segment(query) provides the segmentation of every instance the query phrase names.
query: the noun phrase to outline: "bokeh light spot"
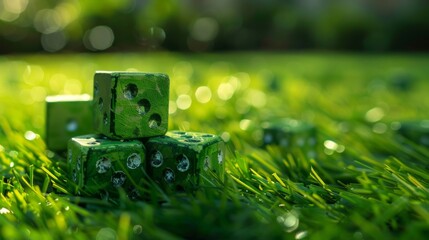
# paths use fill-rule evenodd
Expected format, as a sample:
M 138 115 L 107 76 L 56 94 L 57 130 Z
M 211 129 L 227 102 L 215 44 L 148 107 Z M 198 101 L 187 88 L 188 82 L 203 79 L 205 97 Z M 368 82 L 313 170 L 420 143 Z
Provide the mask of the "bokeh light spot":
M 198 102 L 199 101 L 201 103 L 206 103 L 210 101 L 212 96 L 212 94 L 210 88 L 206 86 L 201 86 L 200 88 L 199 86 L 195 92 L 195 96 Z
M 233 96 L 234 92 L 234 86 L 229 83 L 223 83 L 221 84 L 220 84 L 217 90 L 218 97 L 222 100 L 226 101 L 230 99 Z
M 229 132 L 223 132 L 221 135 L 221 137 L 224 142 L 228 142 L 230 140 L 231 136 Z
M 26 139 L 30 141 L 34 140 L 35 138 L 36 140 L 37 134 L 32 131 L 26 131 L 24 135 L 25 139 Z
M 240 129 L 245 130 L 247 130 L 249 127 L 251 123 L 251 120 L 247 119 L 242 119 L 239 124 Z
M 334 152 L 341 153 L 345 151 L 345 146 L 337 143 L 331 140 L 325 140 L 324 143 L 324 148 L 325 146 L 324 152 L 328 155 L 332 155 Z
M 177 107 L 176 102 L 172 101 L 169 101 L 169 114 L 173 114 L 176 113 L 177 109 Z
M 111 228 L 101 228 L 98 232 L 96 236 L 96 240 L 114 240 L 118 237 L 115 230 Z
M 56 32 L 60 30 L 63 26 L 61 17 L 57 11 L 50 9 L 45 9 L 38 11 L 35 16 L 34 21 L 33 23 L 36 30 L 41 33 L 47 34 Z
M 246 100 L 248 103 L 248 104 L 253 106 L 257 108 L 261 108 L 265 106 L 266 104 L 266 94 L 263 92 L 259 90 L 251 89 L 253 90 L 248 90 L 246 96 Z
M 8 11 L 8 12 L 16 14 L 20 14 L 26 10 L 28 4 L 28 0 L 2 0 L 3 4 L 4 10 Z
M 1 1 L 0 2 L 0 20 L 2 20 L 6 22 L 10 22 L 14 21 L 19 18 L 21 13 L 23 13 L 26 9 L 28 4 L 28 0 L 3 0 Z
M 187 79 L 188 78 L 193 74 L 193 67 L 191 63 L 184 61 L 180 61 L 175 64 L 173 68 L 173 73 L 175 77 L 182 77 Z
M 30 85 L 36 85 L 40 82 L 44 80 L 45 74 L 45 70 L 44 72 L 43 68 L 38 65 L 27 65 L 27 66 L 24 72 L 23 76 L 25 83 L 29 84 Z
M 41 43 L 44 50 L 48 52 L 56 52 L 64 48 L 67 42 L 67 38 L 64 32 L 62 31 L 57 31 L 59 32 L 55 32 L 47 34 L 42 34 L 41 39 Z
M 192 100 L 190 96 L 186 94 L 179 95 L 176 101 L 177 107 L 182 110 L 186 110 L 187 109 L 191 106 L 192 102 Z
M 379 123 L 381 122 L 374 124 L 373 128 L 372 129 L 373 132 L 378 134 L 382 134 L 386 132 L 388 128 L 388 126 L 384 123 Z
M 31 96 L 33 100 L 37 102 L 41 102 L 44 101 L 47 95 L 47 93 L 44 87 L 36 86 L 38 87 L 33 87 L 31 90 Z
M 105 50 L 111 47 L 114 41 L 114 35 L 113 31 L 110 27 L 102 25 L 93 28 L 86 32 L 84 38 L 84 44 L 87 49 L 95 51 L 100 51 Z
M 69 95 L 77 94 L 81 94 L 82 90 L 82 86 L 81 81 L 80 81 L 76 79 L 69 79 L 65 82 L 63 92 L 65 94 L 71 94 Z
M 385 114 L 383 110 L 384 109 L 382 109 L 378 107 L 375 107 L 366 112 L 365 117 L 365 119 L 369 122 L 375 122 L 379 121 L 383 118 Z
M 191 29 L 191 35 L 193 39 L 203 42 L 207 42 L 211 41 L 217 36 L 219 28 L 218 22 L 215 19 L 211 18 L 198 18 L 194 23 Z

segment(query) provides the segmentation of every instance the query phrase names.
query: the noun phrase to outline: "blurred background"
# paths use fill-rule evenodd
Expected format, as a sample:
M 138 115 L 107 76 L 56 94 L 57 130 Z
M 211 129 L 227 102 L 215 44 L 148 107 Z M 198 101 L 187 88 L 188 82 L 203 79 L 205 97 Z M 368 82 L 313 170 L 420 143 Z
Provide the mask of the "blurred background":
M 379 52 L 388 51 L 420 51 L 429 49 L 429 5 L 427 0 L 331 0 L 326 1 L 308 0 L 219 0 L 215 1 L 203 0 L 166 0 L 162 1 L 148 0 L 109 0 L 101 1 L 55 0 L 0 0 L 0 53 L 53 52 L 147 51 L 156 50 L 201 52 L 214 51 L 249 50 L 337 50 Z

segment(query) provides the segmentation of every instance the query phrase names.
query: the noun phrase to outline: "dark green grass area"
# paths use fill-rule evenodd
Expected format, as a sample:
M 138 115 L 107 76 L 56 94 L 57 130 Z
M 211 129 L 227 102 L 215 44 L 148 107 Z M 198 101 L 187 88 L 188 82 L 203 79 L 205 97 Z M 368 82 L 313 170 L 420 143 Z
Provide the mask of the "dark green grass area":
M 291 54 L 251 53 L 204 55 L 156 54 L 139 54 L 87 55 L 45 55 L 9 56 L 0 58 L 0 190 L 0 239 L 303 239 L 425 239 L 429 231 L 429 150 L 403 138 L 394 131 L 401 121 L 429 119 L 429 57 L 422 55 L 363 55 L 295 53 Z M 130 201 L 123 193 L 119 198 L 110 200 L 72 196 L 70 181 L 65 174 L 64 162 L 44 148 L 44 99 L 47 95 L 92 93 L 92 78 L 96 70 L 159 72 L 167 73 L 171 80 L 169 129 L 206 132 L 220 135 L 227 142 L 226 163 L 226 177 L 206 185 L 193 194 L 167 194 L 149 181 L 143 190 L 146 201 Z M 261 148 L 261 122 L 280 117 L 289 117 L 315 124 L 318 132 L 317 156 L 311 160 L 299 147 L 286 152 L 276 147 Z

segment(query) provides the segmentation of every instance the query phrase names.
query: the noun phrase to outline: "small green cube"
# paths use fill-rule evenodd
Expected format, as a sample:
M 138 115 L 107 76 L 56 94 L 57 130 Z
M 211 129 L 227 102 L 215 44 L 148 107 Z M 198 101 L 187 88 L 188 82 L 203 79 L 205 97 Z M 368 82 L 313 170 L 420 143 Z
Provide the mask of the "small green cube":
M 274 145 L 278 146 L 284 150 L 289 151 L 295 148 L 299 148 L 310 158 L 316 157 L 317 134 L 315 126 L 309 123 L 287 118 L 262 123 L 263 135 L 263 146 Z
M 145 147 L 141 142 L 136 140 L 126 141 L 120 141 L 110 140 L 100 135 L 86 135 L 72 138 L 69 142 L 67 160 L 70 178 L 76 183 L 75 193 L 90 196 L 107 193 L 114 196 L 118 193 L 117 188 L 123 188 L 131 198 L 137 197 L 138 193 L 135 187 L 139 185 L 143 179 L 144 175 L 145 157 Z
M 213 180 L 213 175 L 223 179 L 224 173 L 224 141 L 218 136 L 204 133 L 175 131 L 170 131 L 164 136 L 150 138 L 145 145 L 147 149 L 147 162 L 146 168 L 149 175 L 159 184 L 165 188 L 174 190 L 193 189 L 198 186 L 203 186 L 207 183 Z
M 95 128 L 97 132 L 114 139 L 132 139 L 157 136 L 163 135 L 167 132 L 168 124 L 169 83 L 169 77 L 164 74 L 158 74 L 135 72 L 114 72 L 96 71 L 94 78 L 94 118 Z
M 56 152 L 66 151 L 68 142 L 73 136 L 88 134 L 94 132 L 92 124 L 93 120 L 92 104 L 92 100 L 90 96 L 86 94 L 82 95 L 68 95 L 48 96 L 46 99 L 46 120 L 45 131 L 47 148 Z
M 399 134 L 411 141 L 417 144 L 422 145 L 426 147 L 429 147 L 429 120 L 422 120 L 420 121 L 413 121 L 401 122 L 398 131 Z

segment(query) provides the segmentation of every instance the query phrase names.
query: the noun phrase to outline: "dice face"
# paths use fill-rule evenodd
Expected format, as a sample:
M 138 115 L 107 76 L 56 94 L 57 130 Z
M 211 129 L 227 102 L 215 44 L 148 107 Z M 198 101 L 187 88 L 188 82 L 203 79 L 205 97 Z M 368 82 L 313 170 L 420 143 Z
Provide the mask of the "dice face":
M 88 134 L 93 132 L 93 128 L 92 124 L 93 120 L 92 103 L 92 98 L 88 95 L 61 95 L 57 96 L 48 96 L 46 99 L 46 140 L 47 148 L 57 152 L 66 151 L 68 142 L 72 137 L 80 135 Z
M 94 126 L 97 132 L 114 139 L 131 139 L 148 137 L 164 135 L 167 131 L 168 123 L 169 83 L 169 79 L 167 75 L 163 74 L 155 74 L 135 72 L 96 72 L 94 78 Z
M 110 195 L 117 195 L 118 188 L 123 188 L 130 197 L 135 197 L 137 191 L 135 187 L 143 178 L 143 174 L 145 163 L 145 147 L 140 141 L 118 141 L 110 140 L 99 135 L 86 135 L 73 138 L 69 141 L 68 152 L 68 168 L 70 177 L 77 185 L 76 193 L 87 195 L 94 195 L 107 193 Z
M 316 128 L 311 124 L 291 119 L 282 119 L 273 121 L 269 122 L 262 123 L 263 133 L 263 146 L 274 145 L 279 146 L 282 150 L 290 151 L 295 148 L 300 148 L 305 153 L 307 157 L 312 158 L 316 157 L 316 153 L 317 137 Z
M 170 131 L 164 136 L 150 138 L 146 144 L 147 150 L 147 163 L 146 168 L 149 175 L 156 182 L 165 188 L 176 190 L 179 189 L 191 189 L 199 185 L 202 186 L 212 179 L 213 173 L 222 179 L 224 175 L 224 144 L 221 138 L 215 135 L 202 133 L 175 131 Z
M 419 145 L 426 146 L 424 147 L 429 147 L 429 120 L 424 120 L 422 121 L 412 121 L 404 122 L 400 123 L 400 126 L 398 130 L 398 133 L 407 139 Z

